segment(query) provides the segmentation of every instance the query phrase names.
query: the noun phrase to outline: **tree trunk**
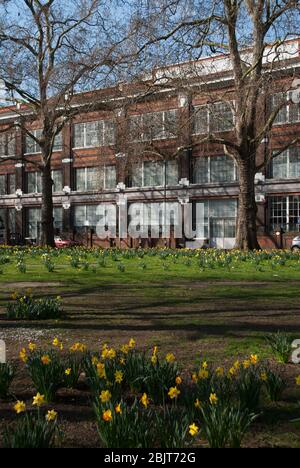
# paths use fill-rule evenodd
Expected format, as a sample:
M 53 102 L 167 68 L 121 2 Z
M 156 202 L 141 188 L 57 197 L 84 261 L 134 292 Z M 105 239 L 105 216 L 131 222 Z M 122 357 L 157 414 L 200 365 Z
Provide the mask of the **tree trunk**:
M 41 235 L 40 244 L 45 246 L 55 247 L 54 238 L 54 229 L 53 206 L 53 200 L 52 196 L 53 188 L 52 190 L 53 184 L 51 173 L 51 165 L 49 161 L 43 166 L 42 177 L 42 199 L 41 222 Z
M 236 244 L 236 249 L 247 250 L 259 250 L 260 248 L 257 237 L 257 207 L 255 199 L 255 171 L 252 164 L 252 161 L 247 160 L 239 163 L 239 184 L 240 188 L 238 214 Z

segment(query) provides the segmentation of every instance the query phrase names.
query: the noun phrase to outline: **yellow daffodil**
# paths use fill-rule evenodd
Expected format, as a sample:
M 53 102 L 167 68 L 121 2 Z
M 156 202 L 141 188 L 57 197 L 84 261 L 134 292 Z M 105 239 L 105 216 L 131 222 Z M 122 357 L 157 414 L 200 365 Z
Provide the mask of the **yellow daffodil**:
M 102 419 L 106 422 L 110 422 L 112 419 L 112 412 L 111 410 L 107 410 L 105 411 L 104 411 L 102 415 Z
M 92 363 L 94 366 L 98 366 L 97 365 L 99 361 L 98 357 L 97 356 L 93 356 L 92 359 Z
M 51 362 L 51 360 L 49 356 L 47 355 L 43 355 L 41 358 L 41 363 L 42 361 L 43 365 L 49 365 Z
M 175 361 L 175 355 L 172 353 L 168 353 L 166 356 L 166 361 L 170 363 Z
M 200 380 L 204 380 L 208 379 L 209 375 L 209 372 L 205 369 L 201 369 L 198 374 L 198 376 Z
M 258 362 L 258 356 L 256 355 L 251 355 L 250 357 L 250 361 L 252 365 L 256 365 Z
M 122 345 L 121 350 L 122 353 L 124 354 L 128 354 L 130 348 L 129 345 L 125 344 L 126 345 Z
M 30 352 L 34 352 L 37 348 L 37 345 L 33 343 L 30 342 L 28 346 L 28 348 Z
M 195 408 L 200 409 L 202 406 L 202 404 L 200 400 L 198 399 L 197 398 L 194 404 Z
M 243 364 L 243 368 L 246 369 L 247 369 L 251 366 L 251 362 L 248 358 L 248 360 L 244 360 Z
M 265 382 L 266 381 L 268 380 L 268 377 L 266 372 L 261 372 L 260 377 L 261 380 Z
M 45 399 L 44 395 L 41 395 L 40 393 L 36 393 L 38 394 L 33 398 L 33 402 L 32 405 L 34 406 L 41 407 L 44 403 L 45 405 Z
M 57 412 L 54 410 L 50 410 L 47 412 L 46 419 L 49 422 L 54 422 L 57 418 Z
M 193 437 L 195 437 L 199 432 L 199 427 L 194 424 L 196 423 L 194 423 L 189 426 L 189 434 Z
M 176 385 L 181 385 L 182 383 L 182 378 L 179 376 L 177 376 L 175 380 Z
M 24 362 L 25 364 L 28 360 L 27 353 L 25 348 L 22 348 L 19 353 L 19 356 L 20 360 Z
M 202 369 L 207 369 L 208 367 L 208 365 L 206 361 L 205 360 L 202 364 Z
M 60 344 L 60 340 L 59 342 L 58 338 L 54 338 L 52 344 L 53 346 L 58 347 Z
M 72 369 L 71 368 L 67 368 L 65 371 L 65 374 L 66 376 L 70 376 L 72 371 Z
M 26 406 L 24 402 L 18 400 L 14 406 L 14 409 L 17 414 L 18 414 L 22 413 L 26 411 Z
M 111 398 L 112 396 L 109 390 L 104 390 L 106 391 L 102 391 L 99 397 L 102 403 L 104 403 L 108 402 Z
M 115 374 L 115 382 L 120 384 L 123 380 L 123 372 L 121 371 L 116 371 Z
M 106 377 L 106 375 L 105 364 L 101 363 L 98 363 L 97 366 L 97 373 L 99 377 L 105 379 Z
M 191 377 L 192 381 L 195 383 L 199 382 L 198 381 L 198 378 L 196 373 L 193 373 Z
M 135 347 L 136 343 L 134 339 L 132 338 L 131 338 L 128 345 L 131 349 Z
M 219 366 L 216 370 L 216 375 L 219 377 L 223 377 L 224 375 L 224 368 L 220 367 Z
M 116 405 L 115 408 L 115 412 L 118 414 L 122 414 L 121 404 L 120 403 Z
M 171 387 L 169 390 L 168 395 L 170 398 L 171 399 L 177 399 L 181 392 L 176 388 L 178 387 Z
M 211 393 L 210 397 L 209 398 L 210 404 L 213 405 L 217 404 L 218 400 L 218 398 L 216 394 L 215 393 Z
M 146 408 L 147 408 L 150 402 L 146 393 L 144 393 L 141 398 L 140 401 L 141 404 Z

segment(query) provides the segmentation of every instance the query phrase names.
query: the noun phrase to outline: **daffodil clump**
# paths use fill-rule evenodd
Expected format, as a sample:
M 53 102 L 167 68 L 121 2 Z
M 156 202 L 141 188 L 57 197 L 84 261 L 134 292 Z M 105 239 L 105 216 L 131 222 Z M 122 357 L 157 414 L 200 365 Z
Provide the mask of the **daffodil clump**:
M 40 320 L 57 319 L 61 318 L 63 313 L 61 305 L 61 297 L 50 298 L 52 297 L 40 298 L 34 298 L 31 293 L 26 292 L 22 295 L 20 295 L 16 292 L 12 294 L 11 298 L 13 302 L 10 302 L 7 307 L 7 318 L 15 320 Z
M 98 433 L 103 446 L 111 448 L 147 448 L 152 447 L 171 448 L 186 447 L 199 444 L 215 447 L 240 447 L 245 434 L 261 409 L 261 405 L 264 400 L 279 401 L 286 386 L 284 379 L 261 362 L 258 355 L 252 354 L 241 360 L 235 360 L 225 367 L 215 366 L 204 360 L 190 375 L 180 369 L 174 353 L 162 354 L 158 346 L 154 346 L 150 352 L 139 351 L 133 338 L 118 348 L 111 347 L 105 342 L 97 352 L 90 352 L 84 343 L 76 342 L 70 346 L 63 343 L 59 337 L 54 337 L 48 347 L 41 348 L 33 341 L 20 350 L 19 357 L 29 373 L 37 393 L 31 402 L 37 414 L 27 411 L 25 401 L 16 401 L 14 409 L 18 415 L 26 414 L 26 419 L 20 423 L 25 431 L 29 428 L 36 434 L 34 427 L 56 422 L 56 411 L 51 408 L 41 417 L 41 408 L 46 404 L 55 400 L 57 391 L 62 388 L 77 388 L 79 378 L 89 387 L 92 397 L 92 402 L 97 421 Z M 21 445 L 26 442 L 13 442 L 11 431 L 9 445 Z M 300 387 L 300 375 L 295 382 Z
M 17 419 L 7 426 L 5 430 L 3 439 L 5 448 L 53 448 L 57 443 L 60 433 L 57 422 L 58 416 L 57 412 L 54 409 L 42 410 L 46 403 L 45 395 L 38 393 L 33 397 L 30 410 L 23 401 L 16 401 L 13 407 L 14 411 L 17 415 Z

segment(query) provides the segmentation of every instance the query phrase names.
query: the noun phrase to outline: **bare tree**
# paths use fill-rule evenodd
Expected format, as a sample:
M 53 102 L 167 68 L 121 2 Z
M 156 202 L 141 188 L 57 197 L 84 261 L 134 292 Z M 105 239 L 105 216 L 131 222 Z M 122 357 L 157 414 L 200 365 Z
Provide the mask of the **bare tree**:
M 54 241 L 51 161 L 55 139 L 66 124 L 78 113 L 91 110 L 91 103 L 78 106 L 74 99 L 74 92 L 111 84 L 115 78 L 117 67 L 124 63 L 124 49 L 125 39 L 131 36 L 125 32 L 126 27 L 118 9 L 119 1 L 95 0 L 75 0 L 62 2 L 58 0 L 8 0 L 0 3 L 0 80 L 3 80 L 15 106 L 16 125 L 39 146 L 41 153 L 38 165 L 42 177 L 41 244 L 53 246 Z M 38 123 L 42 131 L 39 137 L 32 130 L 32 123 Z M 104 110 L 109 108 L 102 101 L 97 107 Z
M 219 145 L 224 148 L 224 152 L 235 160 L 238 168 L 240 190 L 239 197 L 236 247 L 242 249 L 259 249 L 257 235 L 257 207 L 255 199 L 255 173 L 262 171 L 270 161 L 272 153 L 268 147 L 268 156 L 263 161 L 258 158 L 270 136 L 278 114 L 286 103 L 286 99 L 275 102 L 270 106 L 272 94 L 281 91 L 285 93 L 291 86 L 294 76 L 293 68 L 286 74 L 288 64 L 298 55 L 298 50 L 291 54 L 286 47 L 286 41 L 299 35 L 299 0 L 214 0 L 207 2 L 192 0 L 157 1 L 147 2 L 139 1 L 141 16 L 139 21 L 143 25 L 144 38 L 140 38 L 140 47 L 151 50 L 157 45 L 165 61 L 178 62 L 194 59 L 188 65 L 170 69 L 166 68 L 164 79 L 175 86 L 182 87 L 184 82 L 195 95 L 200 93 L 210 107 L 213 116 L 215 101 L 222 101 L 232 110 L 233 118 L 232 127 L 222 131 L 211 128 L 193 142 L 193 146 L 208 143 Z M 207 79 L 208 75 L 221 74 L 227 78 L 231 76 L 231 83 L 225 91 L 213 89 Z M 299 141 L 294 134 L 284 140 L 282 148 L 277 154 Z M 206 64 L 198 59 L 211 53 L 213 57 L 208 70 Z M 219 54 L 225 58 L 221 69 Z

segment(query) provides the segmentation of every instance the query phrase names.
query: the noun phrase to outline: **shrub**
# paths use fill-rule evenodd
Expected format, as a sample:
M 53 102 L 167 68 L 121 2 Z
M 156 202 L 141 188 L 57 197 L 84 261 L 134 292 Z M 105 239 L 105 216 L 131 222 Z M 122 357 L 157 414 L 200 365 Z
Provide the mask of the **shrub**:
M 62 316 L 62 312 L 60 298 L 47 298 L 35 299 L 29 295 L 25 295 L 20 297 L 16 297 L 15 301 L 7 305 L 7 318 L 15 320 L 38 320 L 57 319 Z
M 7 398 L 9 391 L 10 386 L 14 377 L 15 372 L 13 368 L 10 364 L 4 363 L 0 363 L 0 398 L 3 399 Z
M 154 424 L 157 437 L 158 446 L 163 449 L 172 448 L 184 448 L 193 440 L 189 435 L 189 426 L 191 421 L 186 413 L 182 412 L 182 408 L 164 406 L 163 410 L 154 413 Z
M 142 383 L 145 391 L 155 403 L 160 404 L 165 402 L 166 396 L 169 389 L 175 385 L 176 376 L 178 375 L 178 367 L 176 361 L 164 360 L 160 360 L 156 354 L 152 354 L 151 362 L 148 362 L 144 370 L 145 374 L 142 374 Z
M 62 360 L 62 365 L 64 369 L 64 377 L 63 386 L 69 388 L 76 388 L 82 371 L 83 365 L 83 358 L 74 354 L 70 354 Z
M 18 449 L 31 448 L 54 448 L 56 437 L 59 433 L 58 426 L 56 421 L 49 421 L 41 415 L 40 410 L 36 413 L 28 413 L 21 415 L 17 422 L 12 424 L 5 429 L 3 440 L 4 440 L 4 448 L 14 448 Z
M 266 339 L 269 344 L 271 348 L 273 353 L 280 363 L 288 363 L 291 353 L 291 349 L 292 339 L 287 335 L 278 331 L 277 333 L 271 334 L 270 335 L 266 337 Z

